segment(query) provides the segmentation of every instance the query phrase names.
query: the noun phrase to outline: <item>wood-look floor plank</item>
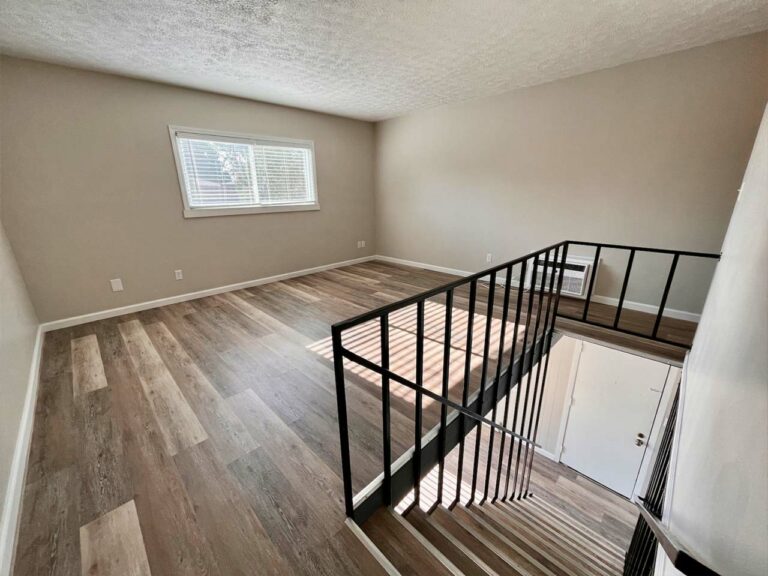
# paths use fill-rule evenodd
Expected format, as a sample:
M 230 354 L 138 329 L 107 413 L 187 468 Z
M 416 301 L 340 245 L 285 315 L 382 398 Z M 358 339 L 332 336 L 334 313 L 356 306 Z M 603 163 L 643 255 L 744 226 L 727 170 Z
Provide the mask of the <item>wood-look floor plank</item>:
M 112 390 L 106 387 L 78 397 L 76 409 L 80 433 L 78 463 L 81 482 L 81 492 L 79 521 L 81 525 L 86 524 L 132 499 L 133 491 L 123 452 L 123 442 L 122 431 L 118 418 L 118 409 L 113 407 Z
M 79 489 L 77 467 L 74 465 L 54 471 L 42 478 L 26 485 L 22 505 L 22 521 L 19 529 L 18 540 L 13 572 L 15 576 L 35 576 L 39 575 L 60 576 L 72 576 L 80 573 L 79 523 L 77 514 Z
M 120 424 L 122 428 L 124 456 L 135 495 L 134 499 L 151 570 L 156 575 L 184 575 L 219 574 L 218 566 L 209 544 L 201 530 L 176 465 L 168 451 L 158 423 L 139 377 L 136 373 L 125 343 L 116 322 L 103 322 L 99 328 L 99 337 L 103 347 L 110 351 L 105 356 L 105 369 L 114 391 L 114 405 L 120 407 Z
M 162 321 L 209 380 L 216 388 L 221 396 L 225 398 L 243 391 L 248 388 L 221 360 L 218 349 L 214 346 L 188 321 L 188 317 L 196 312 L 178 305 L 174 305 L 157 309 L 158 320 Z
M 318 533 L 322 533 L 336 522 L 343 522 L 344 518 L 341 481 L 337 471 L 331 470 L 261 399 L 255 392 L 249 390 L 227 400 L 261 445 L 262 450 L 272 455 L 277 467 L 316 513 L 321 522 L 315 527 Z
M 257 444 L 243 424 L 168 329 L 164 323 L 158 322 L 145 326 L 145 330 L 187 400 L 205 429 L 209 437 L 216 448 L 220 458 L 227 464 L 256 448 Z
M 42 380 L 39 384 L 38 399 L 35 408 L 35 419 L 28 461 L 26 479 L 27 484 L 42 480 L 61 469 L 77 464 L 77 423 L 72 392 L 71 373 L 66 372 Z
M 131 500 L 80 528 L 80 536 L 82 576 L 147 576 L 151 574 L 134 500 Z
M 289 566 L 276 548 L 258 517 L 251 507 L 240 486 L 223 463 L 217 458 L 215 449 L 207 441 L 180 452 L 174 458 L 201 528 L 210 543 L 222 574 L 247 576 L 258 570 L 258 574 L 277 575 L 289 573 Z
M 93 334 L 73 339 L 71 345 L 73 381 L 73 394 L 77 396 L 108 386 L 105 375 L 97 337 Z
M 202 425 L 177 385 L 145 331 L 139 320 L 119 324 L 119 328 L 125 342 L 136 373 L 141 381 L 146 396 L 149 400 L 169 454 L 174 455 L 183 449 L 203 441 L 208 437 Z

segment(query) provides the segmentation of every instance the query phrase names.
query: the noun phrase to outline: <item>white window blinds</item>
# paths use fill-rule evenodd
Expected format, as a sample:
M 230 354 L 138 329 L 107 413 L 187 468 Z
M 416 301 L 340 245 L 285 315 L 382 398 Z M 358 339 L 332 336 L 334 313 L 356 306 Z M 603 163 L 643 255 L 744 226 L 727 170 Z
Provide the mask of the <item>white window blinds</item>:
M 282 208 L 317 206 L 315 186 L 312 143 L 250 138 L 172 130 L 187 212 L 197 211 L 251 209 L 263 208 L 267 211 L 277 211 Z

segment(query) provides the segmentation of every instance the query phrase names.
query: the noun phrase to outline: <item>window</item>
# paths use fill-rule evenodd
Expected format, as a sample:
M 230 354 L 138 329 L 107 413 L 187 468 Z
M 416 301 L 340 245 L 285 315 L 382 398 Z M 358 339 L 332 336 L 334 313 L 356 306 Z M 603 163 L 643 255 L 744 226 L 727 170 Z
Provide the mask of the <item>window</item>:
M 315 182 L 313 142 L 231 134 L 175 127 L 171 126 L 170 131 L 183 199 L 185 217 L 191 217 L 319 209 Z

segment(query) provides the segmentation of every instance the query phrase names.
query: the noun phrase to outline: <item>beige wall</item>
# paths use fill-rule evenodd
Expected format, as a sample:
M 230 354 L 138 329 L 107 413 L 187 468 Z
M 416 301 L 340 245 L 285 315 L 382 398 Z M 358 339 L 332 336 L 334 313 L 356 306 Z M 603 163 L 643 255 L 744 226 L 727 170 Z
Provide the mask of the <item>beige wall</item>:
M 37 330 L 37 319 L 3 228 L 0 222 L 0 520 L 0 574 L 6 569 L 10 551 L 3 548 L 9 542 L 8 537 L 15 527 L 15 512 L 18 502 L 11 498 L 11 502 L 6 502 L 6 495 L 9 484 L 9 475 L 19 432 L 22 412 L 28 387 Z M 2 208 L 2 180 L 0 180 L 0 208 Z M 2 84 L 4 71 L 0 65 L 0 87 Z M 0 124 L 0 143 L 4 137 L 2 124 Z M 4 161 L 0 156 L 0 168 Z
M 686 368 L 681 416 L 676 439 L 677 456 L 673 458 L 666 515 L 673 533 L 697 556 L 718 573 L 748 576 L 764 576 L 768 571 L 768 392 L 768 293 L 764 287 L 768 266 L 768 113 L 767 109 L 723 246 L 723 256 L 716 272 Z M 677 573 L 671 568 L 665 574 Z
M 2 142 L 3 222 L 42 322 L 361 257 L 374 252 L 373 194 L 374 128 L 369 123 L 147 82 L 4 57 L 0 113 L 5 131 Z M 168 131 L 169 124 L 314 140 L 320 211 L 183 219 L 179 187 Z M 126 291 L 112 294 L 108 280 L 121 276 Z M 184 270 L 184 281 L 175 281 L 173 270 Z M 367 249 L 357 249 L 357 240 L 367 240 Z
M 470 271 L 483 269 L 488 251 L 497 263 L 565 238 L 718 252 L 768 91 L 768 34 L 762 33 L 567 79 L 461 105 L 445 106 L 377 124 L 377 172 L 376 223 L 378 252 L 385 255 Z M 713 265 L 695 266 L 683 262 L 668 304 L 675 309 L 699 311 L 702 302 Z M 658 304 L 669 260 L 648 258 L 636 264 L 628 299 Z M 604 267 L 597 289 L 600 294 L 618 296 L 621 273 L 614 267 Z M 647 272 L 663 269 L 655 278 Z

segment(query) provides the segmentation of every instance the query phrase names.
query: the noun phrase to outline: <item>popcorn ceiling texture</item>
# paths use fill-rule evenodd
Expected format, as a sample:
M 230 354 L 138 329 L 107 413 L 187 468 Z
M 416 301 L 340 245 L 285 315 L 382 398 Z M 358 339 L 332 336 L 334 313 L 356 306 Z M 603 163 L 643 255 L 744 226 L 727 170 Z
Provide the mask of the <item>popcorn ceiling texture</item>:
M 766 29 L 768 25 L 768 0 L 215 0 L 0 0 L 0 50 L 7 54 L 170 83 L 369 120 L 379 120 L 450 102 L 464 101 Z

